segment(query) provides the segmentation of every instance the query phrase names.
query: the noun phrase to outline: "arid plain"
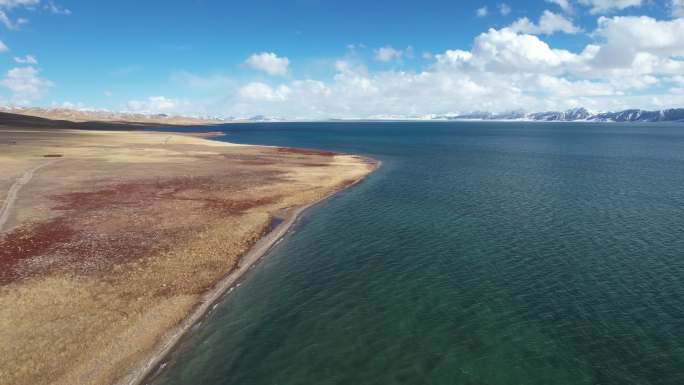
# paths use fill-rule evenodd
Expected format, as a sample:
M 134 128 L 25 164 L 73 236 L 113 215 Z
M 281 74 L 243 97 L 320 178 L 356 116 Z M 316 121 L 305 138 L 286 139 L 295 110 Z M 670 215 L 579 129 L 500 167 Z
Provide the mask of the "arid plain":
M 370 160 L 356 156 L 314 151 L 233 144 L 171 133 L 131 131 L 96 131 L 5 125 L 0 127 L 0 300 L 0 384 L 96 384 L 127 383 L 140 376 L 141 364 L 150 360 L 199 306 L 224 278 L 239 270 L 241 257 L 272 228 L 275 218 L 284 218 L 294 210 L 317 201 L 364 178 L 377 166 Z

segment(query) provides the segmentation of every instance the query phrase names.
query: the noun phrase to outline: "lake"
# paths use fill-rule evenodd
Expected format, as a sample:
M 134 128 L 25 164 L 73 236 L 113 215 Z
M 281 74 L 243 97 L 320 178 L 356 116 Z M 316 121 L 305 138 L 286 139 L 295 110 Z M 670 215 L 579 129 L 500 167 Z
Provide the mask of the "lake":
M 684 125 L 642 124 L 485 122 L 335 122 L 327 123 L 274 123 L 225 125 L 223 141 L 314 148 L 367 155 L 383 161 L 383 167 L 364 182 L 307 211 L 295 227 L 176 350 L 153 384 L 313 384 L 378 384 L 569 385 L 684 384 Z

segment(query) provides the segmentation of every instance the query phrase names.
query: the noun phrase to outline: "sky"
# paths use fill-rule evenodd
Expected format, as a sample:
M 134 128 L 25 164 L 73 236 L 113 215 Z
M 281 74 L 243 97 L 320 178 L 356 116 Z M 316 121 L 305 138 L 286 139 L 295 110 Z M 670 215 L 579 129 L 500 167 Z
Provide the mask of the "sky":
M 684 107 L 684 0 L 675 0 L 401 1 L 366 1 L 281 0 L 221 1 L 217 0 L 155 1 L 0 0 L 0 105 L 53 107 L 239 118 L 261 115 L 291 119 L 365 118 L 454 114 L 481 111 L 543 111 L 585 107 L 593 111 Z

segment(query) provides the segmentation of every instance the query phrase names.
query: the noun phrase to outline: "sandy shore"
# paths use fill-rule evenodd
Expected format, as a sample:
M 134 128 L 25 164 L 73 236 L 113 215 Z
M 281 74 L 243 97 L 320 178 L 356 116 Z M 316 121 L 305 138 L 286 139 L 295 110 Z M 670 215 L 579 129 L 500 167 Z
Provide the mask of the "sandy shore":
M 266 255 L 277 242 L 286 235 L 302 214 L 308 209 L 331 197 L 344 189 L 349 188 L 363 181 L 366 177 L 363 177 L 337 191 L 332 192 L 318 201 L 305 205 L 288 209 L 281 223 L 257 241 L 254 245 L 245 255 L 241 257 L 237 268 L 220 281 L 211 290 L 204 294 L 196 309 L 180 324 L 168 332 L 150 359 L 142 362 L 139 367 L 134 367 L 130 374 L 123 378 L 117 383 L 131 385 L 143 385 L 155 372 L 177 345 L 185 334 L 205 316 L 224 295 L 234 288 L 236 283 L 262 258 Z M 377 170 L 381 165 L 380 161 L 372 163 Z
M 29 127 L 0 126 L 0 195 L 3 223 L 0 233 L 0 384 L 130 384 L 142 381 L 173 347 L 180 337 L 284 234 L 306 208 L 363 179 L 378 166 L 364 158 L 321 151 L 232 144 L 172 133 L 63 130 L 53 126 Z M 271 230 L 274 217 L 284 217 L 284 221 Z

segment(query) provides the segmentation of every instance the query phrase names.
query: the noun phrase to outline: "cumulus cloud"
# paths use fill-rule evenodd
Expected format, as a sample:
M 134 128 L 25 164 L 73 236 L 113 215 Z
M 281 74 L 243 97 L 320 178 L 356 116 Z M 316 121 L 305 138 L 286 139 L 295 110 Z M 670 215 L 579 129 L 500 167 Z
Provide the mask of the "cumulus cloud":
M 10 69 L 5 76 L 0 82 L 1 85 L 9 89 L 12 93 L 12 101 L 17 104 L 23 105 L 28 104 L 43 97 L 48 90 L 54 86 L 54 83 L 39 76 L 39 71 L 33 67 L 29 66 L 27 67 L 18 67 Z
M 501 15 L 506 16 L 510 14 L 512 10 L 510 6 L 508 4 L 504 3 L 500 3 L 498 6 L 498 9 Z
M 552 72 L 579 61 L 579 56 L 563 49 L 553 49 L 545 42 L 536 36 L 528 34 L 520 34 L 509 28 L 504 28 L 499 30 L 491 29 L 475 38 L 473 48 L 466 63 L 481 70 L 500 73 L 519 72 Z M 469 55 L 461 54 L 461 58 Z
M 673 17 L 684 17 L 684 0 L 671 0 L 670 3 L 670 11 Z
M 400 61 L 405 57 L 409 58 L 413 57 L 413 48 L 409 46 L 405 49 L 396 49 L 389 45 L 384 47 L 379 48 L 374 51 L 375 55 L 375 59 L 382 62 Z
M 477 81 L 471 76 L 441 69 L 416 73 L 391 71 L 376 73 L 367 73 L 349 65 L 337 65 L 338 71 L 331 82 L 324 82 L 313 80 L 299 80 L 275 87 L 251 84 L 241 90 L 236 99 L 229 103 L 232 113 L 238 115 L 249 115 L 262 113 L 266 110 L 270 114 L 279 116 L 316 118 L 331 117 L 370 117 L 379 114 L 414 114 L 430 112 L 450 111 L 456 108 L 481 108 L 483 101 L 491 101 L 488 107 L 495 108 L 494 100 L 507 104 L 512 101 L 521 105 L 531 100 L 505 82 L 498 82 L 496 78 L 488 80 L 483 77 Z
M 639 53 L 651 55 L 663 63 L 672 62 L 676 57 L 684 55 L 684 19 L 676 19 L 668 21 L 661 21 L 645 16 L 638 17 L 601 17 L 598 21 L 598 28 L 595 34 L 605 40 L 604 44 L 595 49 L 595 65 L 605 67 L 629 67 L 633 66 L 635 59 Z
M 37 59 L 33 56 L 31 55 L 27 55 L 23 57 L 14 57 L 14 61 L 17 63 L 22 64 L 26 64 L 33 65 L 38 64 L 38 63 Z
M 585 6 L 590 7 L 590 13 L 597 14 L 621 10 L 631 7 L 636 7 L 641 6 L 643 0 L 578 0 L 580 4 Z
M 194 91 L 211 90 L 207 100 L 190 102 L 159 96 L 128 102 L 129 111 L 178 113 L 202 111 L 227 116 L 269 115 L 290 118 L 362 118 L 393 115 L 399 116 L 470 112 L 476 110 L 501 111 L 523 109 L 528 111 L 557 110 L 581 106 L 596 110 L 631 108 L 664 108 L 684 105 L 684 19 L 660 20 L 649 17 L 606 16 L 598 17 L 597 28 L 585 36 L 591 41 L 582 48 L 562 49 L 545 36 L 558 32 L 575 33 L 580 31 L 567 14 L 546 11 L 536 20 L 522 18 L 507 27 L 490 29 L 474 37 L 468 49 L 451 49 L 424 56 L 423 68 L 394 70 L 391 66 L 381 66 L 382 70 L 370 70 L 363 63 L 364 55 L 348 54 L 340 60 L 324 62 L 334 74 L 323 79 L 279 77 L 243 80 L 220 74 L 176 73 L 173 79 Z M 288 75 L 290 64 L 274 53 L 263 52 L 250 56 L 246 65 L 272 75 Z M 372 59 L 392 63 L 408 56 L 407 49 L 398 49 L 388 45 L 374 50 Z
M 486 6 L 484 6 L 479 8 L 475 11 L 477 17 L 486 17 L 488 14 L 488 7 Z
M 489 30 L 475 37 L 470 50 L 452 49 L 426 57 L 432 62 L 423 69 L 415 71 L 392 70 L 371 72 L 356 60 L 338 60 L 335 64 L 335 75 L 327 81 L 309 79 L 293 80 L 277 84 L 254 82 L 244 84 L 225 100 L 223 107 L 230 115 L 244 116 L 262 114 L 289 117 L 327 118 L 332 117 L 361 118 L 382 115 L 416 115 L 479 110 L 503 111 L 515 109 L 536 110 L 555 110 L 582 106 L 597 110 L 619 109 L 628 107 L 655 108 L 675 107 L 684 103 L 684 20 L 658 20 L 646 17 L 600 17 L 598 28 L 589 35 L 594 41 L 578 51 L 557 48 L 542 39 L 543 35 L 559 31 L 574 33 L 579 30 L 567 18 L 546 11 L 537 23 L 516 21 L 511 27 Z M 388 57 L 395 61 L 397 55 L 393 51 Z
M 287 74 L 289 65 L 289 59 L 286 57 L 278 57 L 275 53 L 269 52 L 263 52 L 259 53 L 256 53 L 250 56 L 245 62 L 249 67 L 265 72 L 270 75 L 278 75 L 282 76 Z
M 284 85 L 274 88 L 264 83 L 258 82 L 252 82 L 239 89 L 239 95 L 244 98 L 259 101 L 285 101 L 291 93 L 291 90 L 288 86 Z
M 4 42 L 0 41 L 0 53 L 6 52 L 9 51 L 9 48 L 6 46 Z
M 527 108 L 534 105 L 536 99 L 523 93 L 523 84 L 534 85 L 535 89 L 545 90 L 534 75 L 519 78 L 512 76 L 517 84 L 510 84 L 511 74 L 491 73 L 468 62 L 475 58 L 472 53 L 464 51 L 453 51 L 439 57 L 445 64 L 438 64 L 430 70 L 420 72 L 386 71 L 371 74 L 363 68 L 344 61 L 336 63 L 337 72 L 330 82 L 311 80 L 298 80 L 272 87 L 262 83 L 248 83 L 228 104 L 232 115 L 252 115 L 266 112 L 278 116 L 320 118 L 325 117 L 368 117 L 380 114 L 408 114 L 437 113 L 456 110 L 465 111 L 476 109 Z M 572 90 L 581 89 L 579 85 Z
M 394 60 L 400 60 L 402 56 L 402 51 L 394 48 L 390 46 L 386 46 L 375 50 L 375 56 L 376 60 L 384 62 L 388 62 Z
M 142 100 L 132 100 L 127 103 L 127 109 L 132 112 L 147 113 L 180 113 L 188 107 L 190 107 L 190 102 L 178 99 L 168 98 L 164 96 L 151 96 Z
M 552 3 L 557 5 L 561 8 L 563 12 L 572 14 L 574 11 L 573 7 L 569 0 L 546 0 L 547 2 Z
M 549 35 L 558 32 L 563 32 L 569 34 L 574 34 L 578 33 L 582 30 L 575 26 L 572 21 L 562 15 L 556 14 L 547 10 L 543 12 L 538 24 L 533 23 L 526 17 L 519 19 L 510 26 L 511 31 L 533 34 L 545 34 Z

